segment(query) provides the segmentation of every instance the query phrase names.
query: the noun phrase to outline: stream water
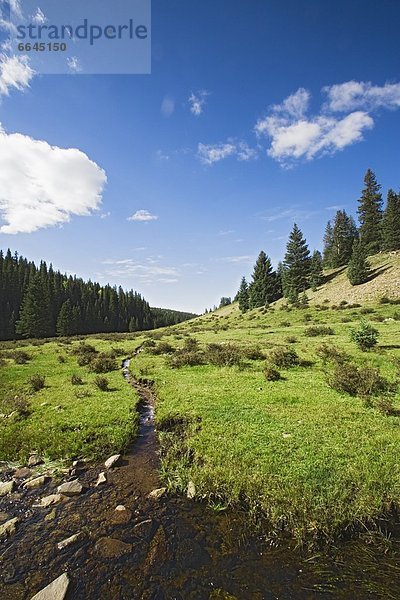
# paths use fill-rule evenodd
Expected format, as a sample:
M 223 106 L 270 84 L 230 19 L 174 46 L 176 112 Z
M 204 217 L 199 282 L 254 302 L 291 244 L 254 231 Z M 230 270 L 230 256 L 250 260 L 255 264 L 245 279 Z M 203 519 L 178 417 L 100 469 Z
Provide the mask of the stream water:
M 119 466 L 108 473 L 108 483 L 100 487 L 93 486 L 102 467 L 96 464 L 75 474 L 86 487 L 85 493 L 48 509 L 35 508 L 38 498 L 54 492 L 50 483 L 39 491 L 25 492 L 18 491 L 0 500 L 0 515 L 19 516 L 21 520 L 16 533 L 0 544 L 0 600 L 28 599 L 63 572 L 68 572 L 71 581 L 66 600 L 151 600 L 210 600 L 214 599 L 263 600 L 316 599 L 329 598 L 348 600 L 385 599 L 396 600 L 400 599 L 400 566 L 396 540 L 385 555 L 387 548 L 358 541 L 350 541 L 326 553 L 307 554 L 282 547 L 274 548 L 265 545 L 260 538 L 250 534 L 246 525 L 246 515 L 236 512 L 218 512 L 185 498 L 163 496 L 157 500 L 148 499 L 149 492 L 160 487 L 158 443 L 154 427 L 154 395 L 150 384 L 132 380 L 129 373 L 129 359 L 123 362 L 123 375 L 139 394 L 140 429 L 138 438 Z M 82 533 L 78 541 L 62 550 L 56 548 L 59 542 L 76 533 Z M 124 505 L 128 511 L 115 511 L 116 505 Z

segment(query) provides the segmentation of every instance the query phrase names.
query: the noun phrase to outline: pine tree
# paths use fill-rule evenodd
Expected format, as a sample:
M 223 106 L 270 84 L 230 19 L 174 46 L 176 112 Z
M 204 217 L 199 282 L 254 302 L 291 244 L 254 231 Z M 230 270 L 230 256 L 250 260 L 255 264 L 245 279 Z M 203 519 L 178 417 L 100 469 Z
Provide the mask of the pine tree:
M 383 249 L 387 251 L 400 250 L 400 194 L 397 195 L 392 189 L 389 189 L 387 197 L 387 202 L 382 221 L 382 235 Z
M 365 283 L 368 279 L 370 273 L 370 269 L 369 264 L 367 258 L 367 254 L 366 250 L 362 244 L 361 240 L 356 240 L 353 245 L 353 251 L 348 267 L 347 271 L 347 275 L 349 280 L 352 285 L 359 285 Z
M 368 255 L 374 254 L 381 249 L 382 241 L 381 231 L 382 211 L 382 197 L 380 191 L 381 187 L 377 182 L 375 174 L 369 169 L 368 169 L 364 178 L 365 187 L 362 191 L 362 195 L 359 201 L 359 206 L 358 210 L 360 226 L 360 235 L 361 241 Z
M 310 270 L 310 255 L 306 240 L 303 238 L 303 234 L 295 223 L 288 240 L 284 262 L 284 288 L 285 296 L 291 301 L 295 301 L 299 293 L 305 291 L 308 286 L 308 278 Z
M 244 276 L 241 281 L 240 287 L 237 295 L 239 306 L 240 311 L 244 313 L 245 312 L 249 309 L 249 289 L 248 284 Z
M 65 302 L 64 302 L 60 310 L 57 320 L 57 334 L 60 336 L 69 336 L 74 333 L 73 310 L 69 299 Z
M 316 291 L 317 287 L 322 284 L 323 278 L 323 262 L 321 254 L 319 251 L 315 250 L 311 258 L 310 265 L 309 279 L 310 285 L 313 291 Z
M 37 272 L 31 280 L 24 296 L 21 308 L 19 321 L 17 323 L 16 331 L 24 337 L 41 338 L 51 335 L 52 318 L 48 296 L 43 286 L 43 280 L 41 272 Z
M 331 268 L 333 263 L 334 249 L 333 228 L 331 222 L 332 221 L 328 221 L 325 231 L 323 241 L 324 242 L 323 259 L 324 266 L 327 268 Z
M 249 288 L 249 303 L 251 308 L 263 307 L 276 299 L 276 276 L 273 271 L 271 261 L 264 251 L 261 251 L 257 259 L 252 276 L 252 281 Z

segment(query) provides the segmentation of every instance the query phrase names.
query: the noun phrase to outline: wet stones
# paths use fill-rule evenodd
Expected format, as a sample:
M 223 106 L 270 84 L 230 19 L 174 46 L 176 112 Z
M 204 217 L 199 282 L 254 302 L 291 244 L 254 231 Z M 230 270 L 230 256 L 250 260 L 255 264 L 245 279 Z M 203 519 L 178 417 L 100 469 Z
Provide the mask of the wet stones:
M 42 486 L 47 483 L 50 479 L 50 477 L 46 476 L 40 476 L 29 480 L 24 483 L 23 488 L 28 490 L 35 489 L 36 489 Z
M 132 551 L 132 545 L 117 539 L 108 537 L 103 537 L 98 540 L 95 545 L 95 552 L 103 558 L 118 558 Z
M 84 538 L 84 534 L 81 532 L 78 533 L 73 535 L 68 538 L 65 539 L 57 544 L 57 547 L 60 551 L 74 544 Z
M 158 570 L 171 558 L 167 542 L 165 531 L 162 525 L 160 525 L 156 532 L 152 541 L 151 542 L 149 551 L 147 556 L 145 570 L 147 573 L 151 570 L 157 569 Z
M 150 492 L 148 496 L 149 499 L 157 500 L 161 498 L 165 493 L 167 490 L 166 486 L 161 488 L 155 489 Z
M 14 478 L 19 479 L 26 479 L 32 476 L 32 470 L 26 467 L 22 467 L 17 469 L 16 470 L 14 473 Z
M 57 493 L 60 494 L 67 496 L 76 496 L 81 494 L 83 490 L 83 487 L 81 483 L 76 479 L 75 480 L 61 484 L 57 489 Z
M 3 539 L 8 537 L 12 535 L 16 532 L 16 526 L 19 521 L 20 520 L 16 517 L 5 522 L 4 524 L 0 525 L 0 539 Z
M 5 496 L 13 491 L 15 487 L 15 480 L 11 480 L 7 482 L 0 482 L 0 497 L 1 497 Z
M 62 501 L 63 497 L 59 494 L 52 494 L 50 495 L 45 497 L 41 499 L 40 504 L 36 506 L 38 506 L 43 508 L 47 508 Z
M 95 487 L 97 487 L 106 483 L 107 483 L 107 477 L 106 473 L 102 472 L 98 475 L 97 483 L 96 481 Z
M 108 470 L 114 467 L 119 465 L 121 460 L 121 456 L 120 454 L 116 454 L 107 459 L 104 464 L 105 464 L 105 468 Z
M 28 463 L 28 467 L 34 467 L 40 465 L 44 463 L 44 461 L 41 456 L 35 453 L 29 457 Z
M 64 600 L 68 590 L 69 582 L 68 574 L 64 573 L 56 579 L 51 583 L 32 597 L 31 600 Z
M 115 509 L 111 519 L 113 524 L 126 524 L 131 520 L 132 516 L 132 512 L 122 505 L 118 505 Z

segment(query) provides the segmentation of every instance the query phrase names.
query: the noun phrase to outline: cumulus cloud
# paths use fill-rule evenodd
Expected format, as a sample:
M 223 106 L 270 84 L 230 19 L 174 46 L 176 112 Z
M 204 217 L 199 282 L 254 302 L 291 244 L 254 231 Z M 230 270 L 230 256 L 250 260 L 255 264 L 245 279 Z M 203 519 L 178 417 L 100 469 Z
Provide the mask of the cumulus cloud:
M 6 234 L 29 233 L 43 228 L 68 222 L 73 215 L 84 216 L 89 215 L 101 205 L 102 191 L 107 180 L 105 172 L 85 154 L 76 148 L 63 149 L 18 133 L 7 134 L 0 125 L 0 215 L 3 223 L 0 228 L 0 232 Z
M 21 91 L 29 87 L 30 82 L 35 73 L 29 64 L 29 57 L 24 55 L 20 56 L 7 56 L 1 53 L 0 58 L 0 95 L 9 95 L 10 90 L 15 89 Z
M 206 90 L 202 90 L 191 94 L 188 100 L 190 108 L 191 113 L 196 116 L 200 116 L 202 113 L 206 104 L 206 98 L 211 94 Z
M 141 209 L 141 210 L 136 211 L 132 216 L 127 219 L 129 221 L 146 222 L 151 221 L 158 220 L 159 217 L 150 213 L 148 210 Z
M 350 81 L 344 83 L 326 87 L 322 89 L 327 95 L 328 99 L 326 107 L 330 110 L 336 112 L 346 112 L 360 109 L 370 111 L 380 108 L 395 109 L 400 108 L 400 83 L 396 83 L 392 84 L 388 83 L 382 86 L 378 86 L 374 85 L 370 82 L 364 82 Z
M 266 117 L 258 120 L 255 127 L 255 131 L 258 136 L 264 136 L 270 139 L 269 155 L 285 166 L 289 166 L 293 160 L 302 159 L 310 160 L 318 156 L 329 153 L 334 153 L 363 139 L 363 133 L 374 126 L 373 118 L 365 111 L 356 111 L 342 117 L 336 117 L 331 114 L 321 113 L 315 116 L 307 117 L 310 95 L 307 90 L 300 88 L 297 92 L 286 99 L 279 105 L 273 105 Z
M 257 150 L 250 147 L 246 142 L 242 141 L 237 142 L 233 140 L 228 140 L 226 143 L 208 144 L 198 143 L 197 156 L 203 164 L 211 165 L 216 162 L 218 162 L 230 156 L 236 156 L 237 160 L 242 161 L 248 161 L 256 159 L 258 156 Z

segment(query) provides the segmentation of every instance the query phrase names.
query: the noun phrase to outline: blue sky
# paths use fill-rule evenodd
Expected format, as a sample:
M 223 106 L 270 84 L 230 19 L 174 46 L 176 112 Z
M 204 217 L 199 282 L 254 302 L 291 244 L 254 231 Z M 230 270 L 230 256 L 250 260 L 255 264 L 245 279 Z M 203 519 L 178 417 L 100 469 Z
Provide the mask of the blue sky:
M 286 240 L 294 221 L 302 228 L 311 248 L 320 248 L 324 227 L 338 207 L 354 213 L 367 167 L 373 168 L 386 194 L 388 187 L 399 188 L 400 75 L 399 50 L 400 4 L 395 0 L 320 0 L 260 1 L 218 0 L 152 1 L 152 75 L 33 75 L 27 62 L 18 70 L 4 54 L 0 80 L 0 247 L 13 249 L 34 260 L 44 258 L 63 271 L 140 291 L 154 305 L 200 312 L 218 302 L 221 296 L 235 294 L 242 275 L 249 276 L 258 253 L 263 248 L 276 264 L 283 256 Z

